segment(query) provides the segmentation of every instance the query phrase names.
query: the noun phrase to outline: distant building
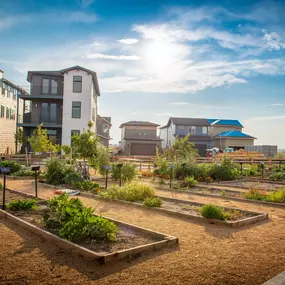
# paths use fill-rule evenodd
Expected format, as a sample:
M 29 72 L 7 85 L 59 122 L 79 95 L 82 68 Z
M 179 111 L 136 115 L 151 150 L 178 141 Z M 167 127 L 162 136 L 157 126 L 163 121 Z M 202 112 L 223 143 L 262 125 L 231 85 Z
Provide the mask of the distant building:
M 14 135 L 16 131 L 16 123 L 19 116 L 22 117 L 23 112 L 23 104 L 22 100 L 17 100 L 18 94 L 19 92 L 24 93 L 25 91 L 20 88 L 15 84 L 5 78 L 4 77 L 4 72 L 0 69 L 0 124 L 1 128 L 0 137 L 0 153 L 6 152 L 9 146 L 10 151 L 15 152 L 16 148 L 15 144 Z M 16 115 L 18 112 L 18 118 Z
M 142 121 L 132 121 L 121 124 L 120 129 L 121 127 L 121 146 L 122 150 L 125 154 L 132 155 L 145 155 L 154 156 L 156 153 L 156 148 L 161 148 L 161 143 L 162 139 L 157 136 L 157 129 L 158 125 L 154 123 Z
M 97 109 L 97 98 L 100 94 L 97 76 L 96 72 L 79 66 L 74 66 L 66 69 L 51 71 L 29 71 L 27 79 L 30 84 L 30 94 L 21 93 L 18 97 L 24 101 L 24 110 L 23 119 L 18 121 L 18 127 L 22 127 L 25 137 L 31 136 L 33 131 L 39 124 L 43 123 L 43 128 L 47 129 L 47 133 L 49 138 L 53 143 L 65 145 L 70 145 L 71 141 L 71 136 L 76 133 L 79 134 L 88 128 L 88 122 L 92 120 L 94 131 L 96 131 Z
M 253 145 L 255 138 L 242 132 L 243 125 L 237 120 L 206 119 L 202 118 L 175 118 L 171 117 L 166 125 L 160 128 L 160 137 L 163 141 L 162 144 L 162 148 L 167 148 L 172 147 L 176 137 L 184 137 L 189 134 L 189 141 L 194 144 L 200 155 L 205 155 L 205 149 L 216 147 L 222 149 L 230 147 L 236 149 L 240 149 L 245 147 L 245 145 Z
M 111 117 L 102 117 L 98 115 L 97 116 L 96 131 L 99 138 L 99 142 L 104 145 L 104 146 L 109 147 L 110 135 L 110 130 L 112 125 L 111 122 Z

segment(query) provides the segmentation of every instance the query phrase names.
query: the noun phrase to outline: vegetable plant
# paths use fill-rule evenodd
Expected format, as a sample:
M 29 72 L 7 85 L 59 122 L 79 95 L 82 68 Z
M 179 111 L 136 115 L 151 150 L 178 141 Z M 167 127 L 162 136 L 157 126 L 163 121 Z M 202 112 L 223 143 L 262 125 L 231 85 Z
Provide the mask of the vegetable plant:
M 147 207 L 161 207 L 162 203 L 162 200 L 160 198 L 156 197 L 150 197 L 146 198 L 143 202 L 143 205 Z
M 38 200 L 22 199 L 18 199 L 20 200 L 15 200 L 11 202 L 6 205 L 7 209 L 14 211 L 24 210 L 35 210 L 37 207 Z

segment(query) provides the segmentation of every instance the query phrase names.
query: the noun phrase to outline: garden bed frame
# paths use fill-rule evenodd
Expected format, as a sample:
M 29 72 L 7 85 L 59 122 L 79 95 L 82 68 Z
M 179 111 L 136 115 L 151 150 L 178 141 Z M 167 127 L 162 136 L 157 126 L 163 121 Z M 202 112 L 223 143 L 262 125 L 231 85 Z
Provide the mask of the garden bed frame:
M 81 255 L 84 258 L 91 261 L 97 261 L 102 264 L 123 259 L 124 258 L 129 258 L 138 254 L 143 253 L 155 251 L 162 248 L 171 246 L 179 244 L 179 239 L 176 237 L 157 232 L 137 226 L 120 221 L 112 218 L 106 217 L 101 216 L 113 222 L 119 226 L 123 226 L 135 230 L 136 232 L 149 235 L 154 238 L 159 238 L 162 240 L 131 248 L 124 250 L 117 251 L 109 253 L 98 253 L 59 237 L 51 233 L 32 224 L 21 219 L 6 211 L 0 210 L 0 218 L 4 218 L 19 226 L 28 230 L 39 236 L 44 239 L 51 242 L 56 245 L 65 250 L 72 253 Z M 5 189 L 8 191 L 21 195 L 34 198 L 33 195 L 28 194 L 15 190 Z M 44 201 L 44 199 L 38 199 Z
M 135 202 L 131 202 L 115 199 L 108 199 L 101 196 L 84 192 L 80 192 L 80 195 L 84 197 L 96 199 L 102 199 L 106 201 L 109 201 L 127 205 L 132 205 L 136 207 L 151 210 L 168 214 L 182 218 L 190 219 L 195 220 L 201 222 L 207 222 L 213 224 L 221 225 L 233 228 L 239 228 L 244 226 L 253 224 L 268 218 L 268 213 L 260 213 L 248 211 L 237 208 L 232 208 L 222 207 L 223 209 L 228 210 L 236 210 L 245 213 L 251 214 L 256 216 L 249 217 L 236 221 L 225 221 L 214 219 L 208 219 L 202 216 L 195 215 L 191 214 L 188 214 L 176 211 L 163 208 L 153 207 L 147 207 L 140 203 Z M 177 203 L 182 203 L 190 205 L 198 206 L 202 206 L 206 204 L 186 200 L 176 199 L 166 197 L 162 196 L 155 196 L 165 201 Z
M 269 184 L 284 185 L 285 188 L 285 181 L 274 181 L 266 179 L 250 178 L 245 178 L 247 179 L 233 180 L 227 181 L 223 181 L 211 183 L 212 185 L 219 186 L 228 186 L 232 187 L 248 189 L 253 187 L 242 187 L 234 185 L 229 185 L 229 184 L 241 182 L 253 182 Z

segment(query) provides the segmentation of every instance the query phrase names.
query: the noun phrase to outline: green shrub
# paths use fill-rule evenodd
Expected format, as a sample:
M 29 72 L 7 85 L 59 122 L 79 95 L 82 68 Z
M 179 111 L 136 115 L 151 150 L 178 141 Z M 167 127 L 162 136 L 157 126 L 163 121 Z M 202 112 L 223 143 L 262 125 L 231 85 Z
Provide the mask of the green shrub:
M 147 207 L 161 207 L 162 203 L 162 200 L 160 198 L 156 197 L 148 197 L 150 198 L 146 198 L 143 202 L 143 205 Z
M 151 197 L 155 197 L 155 189 L 152 187 L 148 185 L 135 182 L 130 182 L 132 183 L 125 184 L 123 187 L 115 186 L 110 187 L 106 192 L 100 192 L 100 195 L 106 198 L 123 200 L 132 202 L 139 201 L 143 201 L 147 198 Z
M 34 210 L 38 207 L 37 206 L 38 201 L 36 200 L 22 199 L 18 199 L 20 200 L 15 200 L 7 204 L 6 207 L 10 210 L 14 211 L 25 210 Z
M 196 186 L 198 182 L 197 181 L 194 177 L 188 177 L 186 178 L 182 181 L 180 183 L 180 187 L 183 188 L 187 187 L 187 188 L 191 187 L 195 187 Z
M 213 179 L 218 180 L 224 181 L 237 179 L 240 175 L 240 172 L 237 165 L 230 159 L 226 157 L 225 157 L 221 163 L 220 165 L 214 164 L 212 172 L 213 170 L 212 177 Z
M 220 196 L 225 197 L 226 195 L 226 194 L 225 190 L 221 190 L 220 192 Z
M 136 178 L 136 167 L 135 165 L 128 162 L 125 163 L 124 163 L 120 171 L 120 168 L 118 164 L 113 164 L 111 170 L 111 175 L 112 179 L 117 180 L 121 179 L 120 178 L 120 172 L 121 170 L 122 180 L 125 181 L 130 181 Z
M 3 186 L 1 182 L 0 183 L 0 190 L 4 189 L 3 188 Z
M 46 164 L 46 169 L 45 178 L 48 184 L 57 185 L 65 183 L 65 177 L 68 177 L 69 174 L 74 172 L 73 168 L 69 166 L 62 161 L 57 158 L 53 158 L 52 160 L 48 160 Z
M 100 145 L 98 146 L 97 155 L 93 162 L 91 163 L 93 167 L 97 170 L 98 170 L 101 175 L 105 175 L 106 173 L 106 171 L 105 166 L 108 165 L 109 167 L 110 163 L 110 157 L 108 148 L 102 145 Z
M 83 238 L 88 239 L 106 239 L 111 241 L 115 240 L 118 233 L 118 227 L 112 222 L 108 220 L 101 217 L 94 217 L 92 209 L 84 206 L 80 200 L 74 198 L 69 200 L 67 194 L 63 194 L 48 201 L 48 204 L 51 210 L 49 214 L 45 214 L 43 218 L 44 224 L 47 228 L 52 228 L 57 230 L 59 236 L 68 240 L 72 241 L 76 241 Z
M 248 168 L 243 170 L 243 175 L 248 176 L 257 176 L 259 174 L 258 167 L 257 165 L 252 165 Z
M 217 206 L 209 204 L 205 204 L 200 208 L 200 212 L 202 216 L 208 218 L 213 219 L 224 220 L 225 218 L 223 209 Z
M 91 190 L 100 188 L 100 185 L 91 181 L 86 180 L 86 181 L 77 182 L 75 186 L 82 190 Z
M 278 203 L 284 203 L 285 201 L 285 189 L 280 189 L 277 191 L 271 192 L 267 197 L 267 201 Z
M 20 171 L 21 167 L 21 165 L 15 161 L 11 160 L 3 160 L 5 161 L 0 161 L 0 167 L 8 167 L 10 168 L 10 172 L 12 175 L 15 171 L 16 172 Z
M 83 178 L 81 174 L 77 172 L 73 171 L 68 171 L 65 175 L 63 179 L 64 181 L 64 183 L 68 184 L 73 186 L 74 185 L 83 181 Z
M 255 189 L 249 189 L 244 195 L 244 196 L 246 199 L 257 200 L 261 200 L 265 201 L 267 198 L 267 197 L 266 193 L 259 191 L 261 190 Z
M 285 180 L 285 172 L 275 172 L 277 173 L 272 173 L 269 177 L 270 180 L 275 181 Z
M 158 183 L 161 185 L 165 185 L 166 183 L 164 179 L 159 179 Z
M 35 172 L 34 174 L 34 171 L 29 170 L 25 169 L 22 169 L 18 171 L 13 173 L 13 176 L 21 176 L 19 177 L 26 176 L 34 176 Z

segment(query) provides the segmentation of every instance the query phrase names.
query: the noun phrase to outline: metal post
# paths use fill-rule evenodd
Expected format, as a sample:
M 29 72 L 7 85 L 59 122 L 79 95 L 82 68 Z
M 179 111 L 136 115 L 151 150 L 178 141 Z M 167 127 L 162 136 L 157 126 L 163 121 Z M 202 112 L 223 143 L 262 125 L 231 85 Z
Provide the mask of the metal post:
M 282 166 L 281 168 L 282 161 L 280 159 L 279 164 L 279 168 L 280 172 L 281 170 Z
M 121 188 L 122 184 L 122 168 L 120 166 L 120 181 L 119 185 Z
M 108 186 L 108 174 L 109 170 L 107 167 L 106 172 L 105 185 L 105 190 L 107 190 Z
M 37 199 L 38 197 L 38 188 L 37 185 L 38 187 L 37 182 L 37 170 L 35 170 L 35 195 Z
M 2 209 L 5 210 L 5 196 L 6 192 L 5 194 L 6 190 L 6 173 L 4 173 L 3 189 L 3 198 L 2 205 Z
M 241 167 L 241 176 L 243 176 L 243 163 L 240 163 Z
M 173 174 L 173 169 L 171 166 L 170 171 L 170 188 L 172 188 L 172 184 Z

